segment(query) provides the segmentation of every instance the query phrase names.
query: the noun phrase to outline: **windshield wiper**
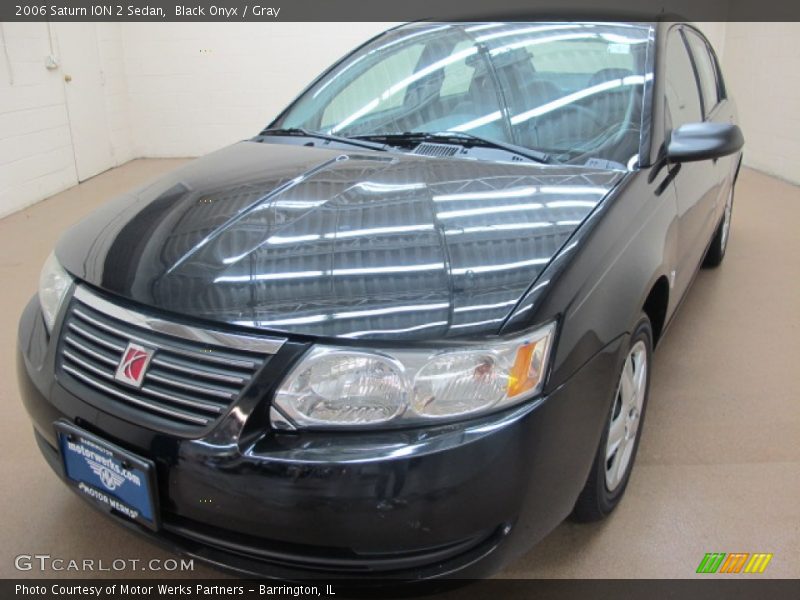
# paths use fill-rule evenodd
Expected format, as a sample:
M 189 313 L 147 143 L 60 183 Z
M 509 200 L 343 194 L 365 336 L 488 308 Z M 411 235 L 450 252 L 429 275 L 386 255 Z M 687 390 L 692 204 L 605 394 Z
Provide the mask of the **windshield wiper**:
M 537 150 L 483 137 L 465 132 L 455 131 L 447 131 L 443 132 L 411 132 L 384 134 L 364 135 L 352 136 L 357 139 L 372 140 L 379 140 L 390 145 L 400 142 L 421 142 L 426 141 L 464 145 L 465 140 L 469 145 L 497 148 L 527 158 L 533 161 L 546 164 L 552 162 L 551 157 L 547 154 Z
M 313 131 L 304 128 L 296 127 L 290 128 L 268 128 L 261 131 L 259 135 L 264 136 L 286 136 L 307 137 L 345 144 L 374 150 L 387 151 L 386 145 L 381 143 L 375 143 L 321 132 Z

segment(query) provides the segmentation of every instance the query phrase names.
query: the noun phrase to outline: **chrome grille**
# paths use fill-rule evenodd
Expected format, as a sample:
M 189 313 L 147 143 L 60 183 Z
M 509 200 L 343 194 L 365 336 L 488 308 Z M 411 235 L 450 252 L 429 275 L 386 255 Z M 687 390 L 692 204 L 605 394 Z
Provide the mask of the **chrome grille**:
M 156 423 L 162 428 L 175 429 L 189 433 L 208 427 L 234 403 L 238 400 L 258 372 L 285 340 L 255 337 L 185 326 L 126 309 L 104 299 L 80 286 L 76 291 L 63 322 L 58 357 L 62 378 L 67 387 L 79 383 L 99 393 L 100 409 L 143 424 Z M 129 342 L 135 342 L 155 351 L 140 387 L 136 388 L 116 380 L 115 372 Z M 98 403 L 84 393 L 82 398 L 93 405 Z

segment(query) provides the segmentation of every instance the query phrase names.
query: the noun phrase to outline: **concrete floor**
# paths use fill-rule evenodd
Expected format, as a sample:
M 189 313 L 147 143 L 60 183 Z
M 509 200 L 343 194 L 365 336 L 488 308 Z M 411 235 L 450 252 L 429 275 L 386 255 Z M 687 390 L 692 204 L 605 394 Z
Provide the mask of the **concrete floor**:
M 624 501 L 608 521 L 592 525 L 562 524 L 533 550 L 505 570 L 501 577 L 691 578 L 705 552 L 771 552 L 775 555 L 762 577 L 800 577 L 800 400 L 798 392 L 800 349 L 800 188 L 746 169 L 739 179 L 729 251 L 721 269 L 701 272 L 657 354 L 649 408 L 638 459 Z M 62 486 L 40 456 L 32 438 L 31 427 L 18 398 L 14 369 L 17 320 L 23 307 L 36 290 L 39 269 L 61 231 L 107 199 L 181 164 L 182 160 L 139 160 L 105 173 L 0 222 L 0 398 L 5 418 L 0 421 L 0 506 L 4 508 L 0 522 L 0 577 L 82 576 L 76 572 L 20 573 L 13 568 L 15 555 L 40 553 L 68 559 L 166 558 L 170 555 L 102 517 Z M 219 577 L 219 572 L 198 565 L 188 577 Z M 125 576 L 160 575 L 133 571 Z

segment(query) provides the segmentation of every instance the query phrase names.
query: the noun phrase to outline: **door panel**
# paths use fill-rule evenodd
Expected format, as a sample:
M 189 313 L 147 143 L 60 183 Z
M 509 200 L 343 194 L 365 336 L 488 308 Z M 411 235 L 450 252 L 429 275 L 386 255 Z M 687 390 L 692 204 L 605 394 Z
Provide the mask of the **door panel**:
M 714 226 L 715 212 L 721 190 L 719 172 L 715 161 L 688 162 L 669 166 L 670 171 L 676 175 L 673 181 L 677 198 L 679 253 L 674 286 L 679 297 L 684 293 L 703 257 Z M 666 101 L 666 119 L 665 130 L 669 131 L 684 124 L 703 121 L 703 105 L 694 66 L 680 28 L 673 28 L 668 36 L 665 85 Z
M 718 123 L 734 123 L 733 103 L 726 99 L 718 64 L 716 57 L 707 42 L 694 30 L 687 28 L 683 32 L 695 66 L 706 121 Z M 732 180 L 730 176 L 733 170 L 734 157 L 724 157 L 713 161 L 704 161 L 707 167 L 714 170 L 714 178 L 717 183 L 716 192 L 709 207 L 710 217 L 706 232 L 707 243 L 713 235 L 722 216 Z
M 79 182 L 115 166 L 103 90 L 104 85 L 99 53 L 96 26 L 92 23 L 58 23 L 56 31 L 61 58 L 65 94 L 76 166 Z

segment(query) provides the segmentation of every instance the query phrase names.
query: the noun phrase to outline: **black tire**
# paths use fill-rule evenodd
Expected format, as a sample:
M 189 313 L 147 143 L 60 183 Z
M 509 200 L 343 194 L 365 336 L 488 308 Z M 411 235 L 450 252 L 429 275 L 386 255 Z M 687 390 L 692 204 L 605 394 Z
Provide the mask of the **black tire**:
M 642 432 L 649 394 L 652 365 L 652 343 L 653 337 L 650 319 L 643 313 L 635 327 L 625 354 L 625 360 L 618 376 L 614 394 L 606 419 L 604 429 L 590 473 L 571 515 L 572 520 L 579 522 L 591 522 L 600 520 L 606 517 L 616 508 L 624 494 L 634 465 Z M 611 492 L 608 488 L 606 470 L 607 466 L 606 451 L 612 419 L 618 406 L 622 374 L 629 355 L 640 340 L 644 344 L 646 360 L 644 395 L 631 455 L 624 474 Z
M 714 268 L 720 265 L 723 261 L 730 236 L 730 220 L 731 216 L 726 212 L 723 216 L 720 222 L 705 256 L 702 265 L 703 268 Z M 732 214 L 734 189 L 732 185 L 727 202 L 730 202 L 730 210 Z M 726 223 L 727 218 L 727 234 L 725 233 Z

